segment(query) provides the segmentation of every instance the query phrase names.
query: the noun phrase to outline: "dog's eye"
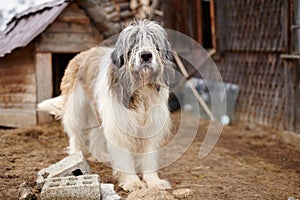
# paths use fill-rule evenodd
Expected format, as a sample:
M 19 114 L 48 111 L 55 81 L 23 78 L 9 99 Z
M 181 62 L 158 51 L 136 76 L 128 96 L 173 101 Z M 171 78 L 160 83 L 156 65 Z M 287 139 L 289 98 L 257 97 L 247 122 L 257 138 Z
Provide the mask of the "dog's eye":
M 120 66 L 122 67 L 124 64 L 124 56 L 122 54 L 120 57 Z
M 129 58 L 132 52 L 133 51 L 128 51 L 127 56 L 127 58 Z
M 160 50 L 158 46 L 156 46 L 156 51 L 160 52 Z

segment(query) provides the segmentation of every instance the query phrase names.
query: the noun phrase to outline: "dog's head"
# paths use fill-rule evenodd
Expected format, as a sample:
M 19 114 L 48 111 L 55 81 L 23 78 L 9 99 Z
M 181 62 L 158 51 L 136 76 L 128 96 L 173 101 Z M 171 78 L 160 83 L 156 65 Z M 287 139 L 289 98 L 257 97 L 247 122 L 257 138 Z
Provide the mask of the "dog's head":
M 122 100 L 123 104 L 128 105 L 130 98 L 137 89 L 148 84 L 154 85 L 159 90 L 160 87 L 168 87 L 171 80 L 174 74 L 173 64 L 172 61 L 173 59 L 170 45 L 167 39 L 167 33 L 161 26 L 154 22 L 143 20 L 136 20 L 123 30 L 120 34 L 114 50 L 111 55 L 112 63 L 112 84 L 119 94 L 122 95 Z

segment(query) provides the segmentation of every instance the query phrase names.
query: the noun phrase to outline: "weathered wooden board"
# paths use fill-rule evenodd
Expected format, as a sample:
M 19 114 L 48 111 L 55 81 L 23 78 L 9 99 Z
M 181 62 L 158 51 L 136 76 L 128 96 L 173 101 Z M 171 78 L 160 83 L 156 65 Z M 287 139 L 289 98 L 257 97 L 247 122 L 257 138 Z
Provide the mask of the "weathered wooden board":
M 236 108 L 236 117 L 241 120 L 253 122 L 267 126 L 271 126 L 283 129 L 285 126 L 285 121 L 284 117 L 286 101 L 285 84 L 284 64 L 280 59 L 280 54 L 251 52 L 226 52 L 223 62 L 217 64 L 220 70 L 222 77 L 225 82 L 230 82 L 239 85 L 240 91 Z
M 36 87 L 33 85 L 25 85 L 13 83 L 11 84 L 5 84 L 1 85 L 0 90 L 0 94 L 7 93 L 26 93 L 35 94 L 36 92 Z
M 41 45 L 37 46 L 37 50 L 40 52 L 44 52 L 63 53 L 78 53 L 82 51 L 86 50 L 92 47 L 94 47 L 99 44 L 91 43 L 83 43 L 85 44 L 79 43 L 65 43 L 63 44 L 58 42 L 54 42 L 48 43 L 49 42 L 45 42 Z
M 102 36 L 92 23 L 90 22 L 89 18 L 81 8 L 79 8 L 77 4 L 71 3 L 49 27 L 41 35 L 36 45 L 36 51 L 39 52 L 67 53 L 77 53 L 98 45 L 103 39 Z
M 220 25 L 218 34 L 220 34 L 220 42 L 224 43 L 224 50 L 237 51 L 259 51 L 278 52 L 282 52 L 286 50 L 286 37 L 288 17 L 285 7 L 286 1 L 277 0 L 269 1 L 246 0 L 242 1 L 231 1 L 215 0 L 217 16 L 217 20 L 221 22 L 216 25 Z
M 4 109 L 0 108 L 0 125 L 2 126 L 15 127 L 19 127 L 31 125 L 35 125 L 37 123 L 36 118 L 36 111 L 32 109 L 28 110 L 24 109 Z
M 94 30 L 91 26 L 87 25 L 83 25 L 75 23 L 69 23 L 61 22 L 57 21 L 52 24 L 47 28 L 47 32 L 60 33 L 78 33 L 85 34 L 93 32 Z
M 296 121 L 296 79 L 297 79 L 295 71 L 297 68 L 296 64 L 297 66 L 300 63 L 296 60 L 290 59 L 292 60 L 284 60 L 285 65 L 284 68 L 284 76 L 286 77 L 285 82 L 285 95 L 286 99 L 285 106 L 285 111 L 284 115 L 285 121 L 285 129 L 291 131 L 295 131 Z
M 18 49 L 0 59 L 0 126 L 7 126 L 16 127 L 30 125 L 36 123 L 36 109 L 35 111 L 36 103 L 36 82 L 34 62 L 34 45 L 31 44 L 26 47 L 21 49 Z
M 1 102 L 0 105 L 0 109 L 20 109 L 31 110 L 35 110 L 36 108 L 36 103 L 22 103 L 6 102 L 8 103 Z
M 296 87 L 296 96 L 297 94 L 296 101 L 296 132 L 300 134 L 300 78 L 298 75 L 298 87 Z M 300 74 L 300 66 L 298 69 L 298 74 Z
M 19 93 L 3 93 L 5 94 L 0 94 L 0 102 L 5 103 L 11 103 L 9 102 L 18 103 L 36 103 L 36 96 L 35 94 Z
M 0 83 L 3 88 L 6 85 L 15 84 L 19 84 L 31 86 L 35 86 L 35 76 L 32 72 L 32 74 L 28 74 L 22 73 L 21 72 L 18 74 L 13 74 L 16 73 L 12 71 L 12 74 L 8 73 L 3 74 L 5 75 L 0 75 Z
M 52 84 L 52 54 L 50 53 L 36 53 L 36 71 L 37 91 L 37 102 L 39 103 L 47 99 L 52 98 L 53 89 Z M 52 121 L 52 117 L 48 114 L 44 112 L 38 112 L 37 115 L 37 122 L 40 123 L 51 121 Z
M 42 41 L 47 42 L 51 42 L 56 43 L 58 42 L 63 44 L 63 45 L 67 43 L 67 44 L 70 43 L 97 43 L 99 42 L 98 38 L 88 34 L 73 33 L 60 33 L 50 32 L 46 32 L 41 35 L 41 37 Z
M 67 22 L 77 23 L 81 24 L 85 24 L 90 23 L 90 21 L 89 17 L 87 17 L 83 10 L 79 8 L 79 6 L 75 3 L 71 3 L 59 16 L 56 20 L 56 21 Z

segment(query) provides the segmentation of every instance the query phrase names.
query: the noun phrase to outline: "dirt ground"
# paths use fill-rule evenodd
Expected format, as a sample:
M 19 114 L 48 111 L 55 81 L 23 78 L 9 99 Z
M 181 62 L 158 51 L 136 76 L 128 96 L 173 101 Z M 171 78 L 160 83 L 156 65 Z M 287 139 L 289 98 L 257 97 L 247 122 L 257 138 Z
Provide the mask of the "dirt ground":
M 194 193 L 186 199 L 286 199 L 291 196 L 300 199 L 300 144 L 293 146 L 283 142 L 280 131 L 268 128 L 245 124 L 241 124 L 225 127 L 219 140 L 213 151 L 205 159 L 200 159 L 198 155 L 202 140 L 208 126 L 208 121 L 200 120 L 200 128 L 194 142 L 183 156 L 171 165 L 159 171 L 161 177 L 169 180 L 173 188 L 170 193 L 175 189 L 182 188 L 189 188 Z M 18 188 L 21 183 L 27 182 L 34 188 L 37 172 L 41 169 L 47 167 L 63 158 L 67 155 L 63 150 L 67 145 L 67 136 L 63 132 L 59 122 L 58 122 L 20 129 L 0 129 L 0 200 L 17 199 L 18 195 Z M 118 187 L 116 181 L 111 178 L 111 169 L 105 165 L 90 161 L 92 172 L 99 174 L 103 182 L 113 182 L 118 193 L 125 199 L 129 195 Z M 172 114 L 175 119 L 176 114 Z

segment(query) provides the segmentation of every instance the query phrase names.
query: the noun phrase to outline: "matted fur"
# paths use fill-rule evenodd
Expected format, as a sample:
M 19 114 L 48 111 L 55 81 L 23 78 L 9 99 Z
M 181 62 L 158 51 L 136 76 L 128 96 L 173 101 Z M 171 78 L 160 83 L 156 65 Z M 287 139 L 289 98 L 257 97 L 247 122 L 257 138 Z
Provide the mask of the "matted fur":
M 137 20 L 122 31 L 114 48 L 96 47 L 79 54 L 69 63 L 61 84 L 61 97 L 40 104 L 39 108 L 48 111 L 55 108 L 59 108 L 61 113 L 53 112 L 62 117 L 63 126 L 69 137 L 70 147 L 70 153 L 82 150 L 81 141 L 89 133 L 89 149 L 93 155 L 99 155 L 106 149 L 109 155 L 111 165 L 114 170 L 114 175 L 123 189 L 131 191 L 145 186 L 166 189 L 170 188 L 170 184 L 165 180 L 159 178 L 156 171 L 158 166 L 156 152 L 170 132 L 171 122 L 168 108 L 169 84 L 174 73 L 173 64 L 171 60 L 170 47 L 165 30 L 154 22 Z M 150 52 L 152 56 L 150 60 L 144 61 L 141 56 L 145 51 Z M 143 182 L 135 173 L 140 171 L 143 175 Z M 102 128 L 88 129 L 100 123 Z M 134 156 L 143 152 L 143 156 Z

